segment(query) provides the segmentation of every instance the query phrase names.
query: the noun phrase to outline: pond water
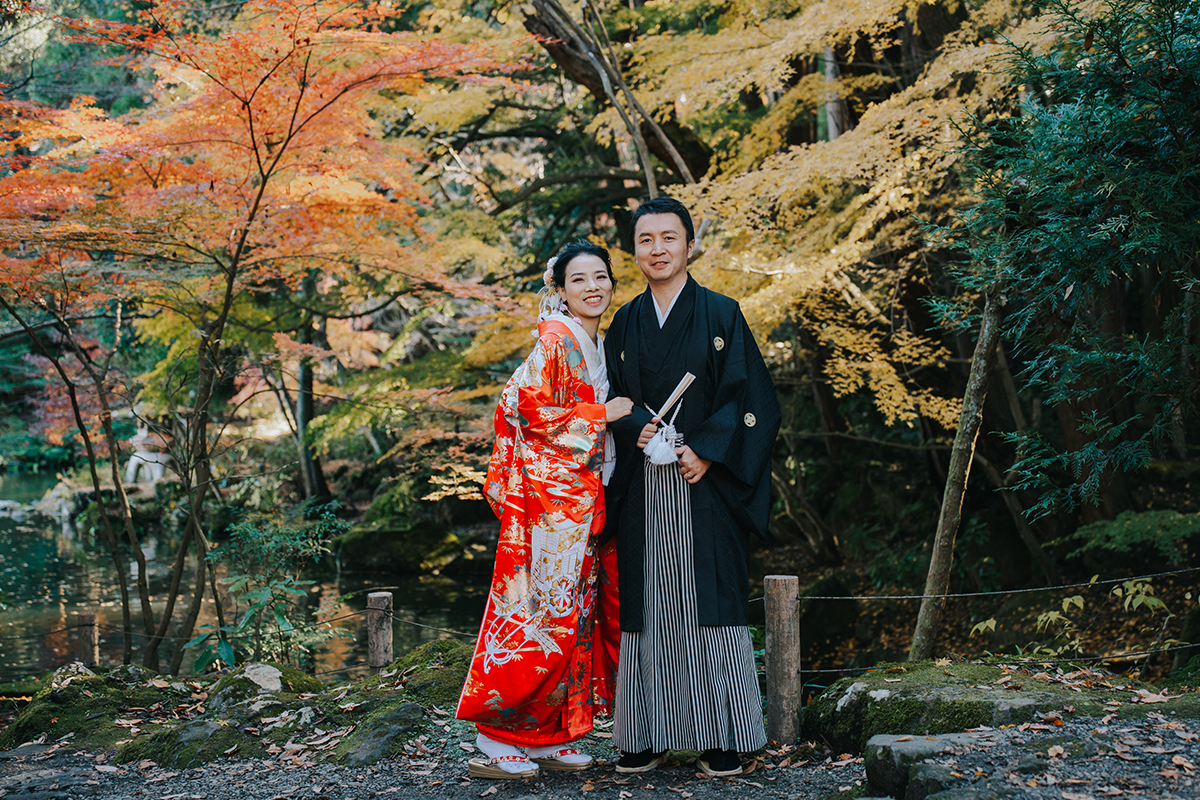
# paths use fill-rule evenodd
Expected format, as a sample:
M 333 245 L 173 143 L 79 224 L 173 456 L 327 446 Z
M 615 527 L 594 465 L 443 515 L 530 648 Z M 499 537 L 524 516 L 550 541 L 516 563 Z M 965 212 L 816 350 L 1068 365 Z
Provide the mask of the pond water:
M 6 607 L 0 610 L 0 682 L 17 679 L 65 664 L 74 659 L 74 641 L 68 627 L 74 624 L 76 613 L 97 613 L 102 663 L 120 664 L 122 648 L 120 591 L 106 542 L 78 532 L 59 518 L 37 513 L 31 505 L 58 482 L 54 476 L 0 474 L 0 542 L 0 598 Z M 425 642 L 441 638 L 460 638 L 472 643 L 482 617 L 487 587 L 483 581 L 461 582 L 443 577 L 336 574 L 331 570 L 308 576 L 312 581 L 307 602 L 334 629 L 335 637 L 316 645 L 313 671 L 327 679 L 368 675 L 365 615 L 361 615 L 370 591 L 392 591 L 394 604 L 393 645 L 397 657 Z M 163 608 L 174 547 L 172 542 L 147 537 L 144 543 L 148 579 L 157 615 Z M 176 602 L 175 620 L 182 619 L 195 573 L 195 557 L 189 557 L 184 583 L 185 594 Z M 215 625 L 215 610 L 208 596 L 197 625 Z M 134 603 L 133 631 L 141 631 L 141 616 L 136 611 L 136 588 L 131 578 L 129 590 Z M 175 643 L 169 642 L 161 650 L 161 663 L 169 664 Z M 194 655 L 187 653 L 183 663 L 183 674 L 188 674 Z M 134 661 L 138 661 L 142 638 L 134 636 Z M 15 514 L 8 500 L 23 504 Z

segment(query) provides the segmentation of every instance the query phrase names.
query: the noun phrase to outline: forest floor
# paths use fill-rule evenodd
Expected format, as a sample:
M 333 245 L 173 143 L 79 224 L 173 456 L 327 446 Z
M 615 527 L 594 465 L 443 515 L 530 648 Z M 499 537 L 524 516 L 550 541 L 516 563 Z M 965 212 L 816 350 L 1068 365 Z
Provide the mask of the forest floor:
M 413 752 L 364 768 L 280 760 L 224 761 L 190 769 L 170 770 L 152 762 L 113 765 L 110 753 L 31 744 L 0 754 L 0 796 L 32 800 L 64 800 L 89 796 L 111 800 L 351 800 L 374 798 L 393 800 L 488 797 L 515 800 L 682 798 L 813 800 L 870 796 L 863 757 L 826 753 L 808 745 L 786 753 L 770 749 L 748 762 L 753 767 L 743 776 L 718 780 L 699 774 L 684 753 L 656 771 L 634 776 L 617 775 L 609 762 L 578 773 L 548 773 L 531 779 L 503 781 L 470 779 L 466 772 L 474 730 L 451 720 L 440 733 L 414 743 Z M 961 779 L 956 787 L 963 798 L 1018 796 L 1040 800 L 1096 800 L 1110 797 L 1195 798 L 1200 792 L 1195 764 L 1200 763 L 1200 722 L 1153 714 L 1141 719 L 1124 719 L 1114 724 L 1091 718 L 1070 719 L 1062 727 L 1029 725 L 989 732 L 979 748 L 964 748 L 937 761 Z M 586 747 L 600 760 L 615 756 L 606 739 L 589 736 Z

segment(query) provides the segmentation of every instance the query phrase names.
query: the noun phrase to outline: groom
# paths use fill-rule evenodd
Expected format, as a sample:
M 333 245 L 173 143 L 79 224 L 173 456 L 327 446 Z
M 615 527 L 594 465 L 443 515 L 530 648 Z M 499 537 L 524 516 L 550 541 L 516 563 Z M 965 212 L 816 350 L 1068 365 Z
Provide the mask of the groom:
M 735 300 L 701 287 L 686 270 L 696 241 L 688 209 L 672 198 L 660 197 L 642 204 L 633 214 L 635 258 L 648 283 L 647 290 L 617 312 L 604 342 L 612 395 L 632 398 L 634 413 L 610 425 L 617 447 L 616 470 L 606 493 L 610 531 L 617 537 L 622 630 L 613 743 L 622 753 L 616 771 L 629 774 L 651 770 L 665 761 L 667 750 L 699 750 L 699 768 L 710 775 L 729 776 L 743 771 L 738 754 L 758 750 L 767 742 L 748 626 L 747 536 L 765 534 L 769 512 L 770 454 L 781 419 L 774 388 L 760 352 Z M 658 429 L 660 410 L 681 437 L 675 449 L 679 462 L 661 466 L 646 459 L 642 451 Z M 686 372 L 696 376 L 673 409 L 661 409 Z

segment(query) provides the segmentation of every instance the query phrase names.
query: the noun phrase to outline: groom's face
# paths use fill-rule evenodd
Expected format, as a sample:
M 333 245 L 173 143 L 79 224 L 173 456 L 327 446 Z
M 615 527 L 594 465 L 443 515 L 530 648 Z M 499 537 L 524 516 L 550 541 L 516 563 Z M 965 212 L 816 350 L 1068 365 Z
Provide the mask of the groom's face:
M 637 220 L 634 233 L 635 256 L 638 266 L 651 284 L 668 283 L 686 272 L 688 261 L 695 243 L 688 241 L 682 221 L 674 213 L 646 214 Z

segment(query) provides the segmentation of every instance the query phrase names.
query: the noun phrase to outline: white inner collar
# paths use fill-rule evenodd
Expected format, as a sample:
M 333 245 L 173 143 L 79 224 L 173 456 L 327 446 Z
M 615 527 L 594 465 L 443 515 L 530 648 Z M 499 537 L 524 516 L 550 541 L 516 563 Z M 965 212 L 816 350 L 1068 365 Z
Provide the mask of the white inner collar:
M 660 310 L 657 298 L 651 293 L 653 303 L 660 329 L 664 326 L 668 317 L 686 285 L 685 282 L 675 294 L 665 311 Z

